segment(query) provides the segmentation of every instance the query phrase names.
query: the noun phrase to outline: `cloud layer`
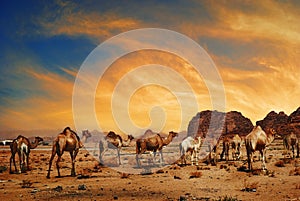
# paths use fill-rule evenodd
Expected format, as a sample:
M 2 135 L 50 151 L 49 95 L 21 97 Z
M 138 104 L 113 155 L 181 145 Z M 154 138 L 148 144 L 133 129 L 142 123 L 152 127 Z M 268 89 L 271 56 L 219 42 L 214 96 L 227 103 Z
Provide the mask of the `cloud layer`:
M 299 71 L 300 62 L 298 58 L 300 47 L 299 3 L 295 1 L 232 2 L 196 1 L 157 4 L 153 2 L 141 3 L 112 3 L 86 2 L 80 5 L 73 2 L 55 1 L 57 2 L 43 5 L 38 4 L 32 8 L 32 14 L 23 13 L 12 6 L 6 6 L 15 16 L 7 17 L 7 21 L 15 25 L 6 27 L 1 23 L 3 45 L 1 49 L 4 54 L 0 61 L 2 77 L 0 115 L 1 129 L 63 128 L 67 125 L 73 126 L 72 105 L 73 85 L 78 71 L 83 61 L 78 61 L 79 56 L 85 55 L 104 40 L 117 34 L 137 28 L 158 27 L 177 31 L 190 37 L 202 46 L 209 54 L 217 66 L 224 83 L 226 98 L 226 111 L 238 110 L 254 122 L 261 119 L 271 110 L 284 111 L 288 114 L 299 107 L 300 94 Z M 199 110 L 212 109 L 210 94 L 203 80 L 186 61 L 171 54 L 155 51 L 143 51 L 130 54 L 116 61 L 107 71 L 99 83 L 95 99 L 95 105 L 98 119 L 105 125 L 103 130 L 119 130 L 113 118 L 111 107 L 111 99 L 115 86 L 124 75 L 139 66 L 154 63 L 170 67 L 183 76 L 197 93 L 196 98 L 199 104 Z M 148 126 L 150 121 L 149 112 L 156 104 L 165 108 L 166 125 L 164 131 L 178 128 L 178 103 L 175 97 L 165 89 L 155 86 L 148 86 L 135 91 L 129 104 L 129 113 L 133 121 L 140 126 Z M 73 55 L 62 53 L 59 49 L 76 42 L 76 46 L 70 46 Z M 50 47 L 42 44 L 51 44 L 51 48 L 58 51 L 50 53 Z M 50 59 L 54 53 L 57 60 Z M 61 41 L 54 44 L 52 40 Z M 158 101 L 154 96 L 160 97 Z M 46 56 L 50 60 L 45 61 Z M 187 115 L 191 118 L 192 114 Z

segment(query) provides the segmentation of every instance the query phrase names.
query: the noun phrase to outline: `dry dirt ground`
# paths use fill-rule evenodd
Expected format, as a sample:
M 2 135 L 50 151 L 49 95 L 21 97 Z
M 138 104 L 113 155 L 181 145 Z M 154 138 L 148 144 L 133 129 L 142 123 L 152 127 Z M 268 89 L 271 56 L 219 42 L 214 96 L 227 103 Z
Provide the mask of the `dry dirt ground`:
M 279 142 L 274 144 L 267 152 L 268 163 L 267 164 L 268 172 L 264 173 L 259 170 L 261 164 L 258 160 L 254 163 L 254 167 L 257 171 L 250 173 L 243 171 L 244 162 L 246 161 L 245 154 L 241 161 L 230 161 L 228 164 L 224 161 L 219 162 L 216 166 L 209 165 L 202 163 L 197 166 L 193 166 L 189 165 L 185 166 L 172 165 L 165 167 L 159 171 L 152 174 L 133 174 L 121 173 L 111 168 L 99 166 L 97 161 L 87 150 L 81 149 L 76 161 L 76 177 L 70 177 L 70 167 L 69 154 L 65 152 L 61 166 L 62 178 L 56 178 L 57 172 L 53 164 L 50 180 L 46 178 L 50 153 L 50 147 L 42 146 L 38 149 L 32 150 L 30 161 L 31 170 L 21 174 L 9 174 L 9 161 L 10 153 L 7 147 L 0 147 L 0 166 L 2 171 L 0 174 L 0 200 L 95 200 L 294 200 L 300 200 L 300 159 L 289 159 L 283 160 L 282 149 Z

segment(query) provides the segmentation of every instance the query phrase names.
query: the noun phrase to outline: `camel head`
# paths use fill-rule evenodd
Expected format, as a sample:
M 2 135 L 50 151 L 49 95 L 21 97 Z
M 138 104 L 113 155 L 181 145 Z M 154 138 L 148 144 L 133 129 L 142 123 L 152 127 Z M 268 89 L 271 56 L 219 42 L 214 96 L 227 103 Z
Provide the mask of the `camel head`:
M 173 138 L 178 136 L 178 133 L 173 131 L 171 131 L 170 130 L 169 135 Z
M 36 141 L 40 142 L 43 141 L 43 138 L 42 138 L 38 136 L 35 137 Z
M 86 136 L 86 138 L 88 138 L 92 136 L 92 134 L 87 130 L 83 130 L 82 132 L 82 136 Z
M 131 135 L 128 135 L 128 140 L 130 140 L 130 141 L 134 139 L 135 138 Z
M 116 137 L 116 133 L 113 131 L 109 131 L 109 133 L 105 136 L 111 138 L 115 138 Z

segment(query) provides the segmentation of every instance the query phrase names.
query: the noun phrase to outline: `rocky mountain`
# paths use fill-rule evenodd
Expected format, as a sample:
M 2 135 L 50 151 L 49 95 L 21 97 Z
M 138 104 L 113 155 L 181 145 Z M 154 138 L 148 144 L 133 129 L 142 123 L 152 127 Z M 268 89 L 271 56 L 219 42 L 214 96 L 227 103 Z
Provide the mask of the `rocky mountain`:
M 296 111 L 292 112 L 289 116 L 287 115 L 283 112 L 275 113 L 277 112 L 272 111 L 269 113 L 267 115 L 264 119 L 256 122 L 257 125 L 259 125 L 265 130 L 272 128 L 276 130 L 277 134 L 281 135 L 285 135 L 290 133 L 293 132 L 299 136 L 300 138 L 300 106 Z
M 193 117 L 188 126 L 188 136 L 197 136 L 206 137 L 209 127 L 213 133 L 209 137 L 213 137 L 215 132 L 216 134 L 221 132 L 221 136 L 238 134 L 243 135 L 247 135 L 253 129 L 253 125 L 251 121 L 247 118 L 243 116 L 240 112 L 235 111 L 231 111 L 226 113 L 215 111 L 206 110 L 201 112 L 197 113 L 195 117 Z

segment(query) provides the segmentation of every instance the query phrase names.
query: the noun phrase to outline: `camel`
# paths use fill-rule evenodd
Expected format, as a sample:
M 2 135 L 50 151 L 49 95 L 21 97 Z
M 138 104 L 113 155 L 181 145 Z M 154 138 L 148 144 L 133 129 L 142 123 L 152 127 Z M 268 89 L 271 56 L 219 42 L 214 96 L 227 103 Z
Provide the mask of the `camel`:
M 221 159 L 221 161 L 225 153 L 225 159 L 227 163 L 229 159 L 229 155 L 230 145 L 231 145 L 232 152 L 232 156 L 233 160 L 238 160 L 240 159 L 241 151 L 242 140 L 238 134 L 235 134 L 232 138 L 230 137 L 225 137 L 223 140 L 223 148 L 222 152 L 220 156 Z
M 217 163 L 217 158 L 218 152 L 217 154 L 218 149 L 217 149 L 219 145 L 220 142 L 221 141 L 214 138 L 211 138 L 207 139 L 207 140 L 205 144 L 206 144 L 207 147 L 208 145 L 208 151 L 209 153 L 207 159 L 207 163 L 209 164 L 216 165 Z
M 229 152 L 231 140 L 230 137 L 224 137 L 222 142 L 223 146 L 223 149 L 220 155 L 220 160 L 222 160 L 225 153 L 225 159 L 227 163 L 229 159 Z
M 82 133 L 82 137 L 81 141 L 84 143 L 86 143 L 88 138 L 90 138 L 92 136 L 91 133 L 87 130 L 83 130 Z
M 100 150 L 99 156 L 99 160 L 101 164 L 104 164 L 103 159 L 104 153 L 109 149 L 116 149 L 117 151 L 118 160 L 118 164 L 121 165 L 120 153 L 121 147 L 129 146 L 130 142 L 135 138 L 131 135 L 128 135 L 126 141 L 122 139 L 122 138 L 120 135 L 116 134 L 112 131 L 110 131 L 105 138 L 100 140 L 99 143 L 99 152 Z
M 255 151 L 259 151 L 262 157 L 262 169 L 265 170 L 266 170 L 265 158 L 266 156 L 266 149 L 273 141 L 275 137 L 275 133 L 276 133 L 274 129 L 269 129 L 268 128 L 267 133 L 259 126 L 255 126 L 251 132 L 245 137 L 245 144 L 246 146 L 248 167 L 249 171 L 253 170 L 252 163 L 252 156 Z
M 53 160 L 56 154 L 58 155 L 58 160 L 57 158 L 56 164 L 58 175 L 58 177 L 61 177 L 60 172 L 60 170 L 59 163 L 64 152 L 65 151 L 69 152 L 70 154 L 72 163 L 71 176 L 76 176 L 75 169 L 75 159 L 79 151 L 79 149 L 83 147 L 83 145 L 75 131 L 71 130 L 70 127 L 66 127 L 63 131 L 63 132 L 59 134 L 53 142 L 52 148 L 52 152 L 51 157 L 49 163 L 49 167 L 48 171 L 47 178 L 50 178 L 50 174 L 52 163 Z M 87 138 L 87 134 L 82 137 Z
M 163 157 L 162 150 L 163 146 L 167 146 L 173 139 L 174 137 L 178 136 L 178 133 L 171 131 L 169 133 L 167 138 L 165 139 L 163 139 L 159 133 L 154 133 L 150 130 L 145 131 L 148 132 L 152 132 L 153 135 L 150 137 L 143 139 L 138 139 L 136 142 L 136 161 L 139 168 L 141 164 L 140 163 L 139 156 L 147 151 L 153 151 L 154 153 L 154 158 L 155 156 L 157 151 L 161 152 L 160 153 L 160 165 L 164 164 L 163 163 Z
M 191 165 L 193 165 L 195 161 L 196 166 L 197 164 L 198 166 L 198 153 L 197 153 L 200 148 L 201 144 L 201 138 L 200 136 L 195 139 L 193 137 L 189 136 L 182 141 L 179 146 L 180 148 L 180 153 L 183 160 L 184 164 L 186 164 L 186 153 L 189 152 L 191 153 Z
M 236 160 L 239 160 L 241 156 L 241 150 L 242 144 L 243 142 L 241 137 L 237 134 L 235 134 L 233 138 L 231 143 L 232 151 L 232 158 Z
M 31 149 L 35 149 L 38 146 L 39 142 L 43 141 L 44 140 L 40 137 L 35 137 L 35 139 L 33 143 L 30 142 L 29 139 L 21 135 L 20 135 L 15 139 L 14 139 L 12 143 L 10 145 L 11 152 L 10 163 L 10 173 L 14 173 L 12 171 L 12 162 L 14 163 L 15 171 L 18 172 L 15 161 L 15 154 L 18 153 L 19 158 L 20 168 L 19 173 L 24 172 L 25 170 L 25 163 L 27 166 L 27 170 L 29 170 L 29 157 L 30 151 Z
M 295 158 L 295 149 L 297 149 L 297 154 L 296 158 L 299 158 L 299 140 L 296 135 L 296 134 L 293 133 L 293 132 L 289 134 L 284 136 L 283 139 L 283 143 L 285 150 L 289 151 L 290 149 L 291 147 L 292 149 L 293 158 Z

